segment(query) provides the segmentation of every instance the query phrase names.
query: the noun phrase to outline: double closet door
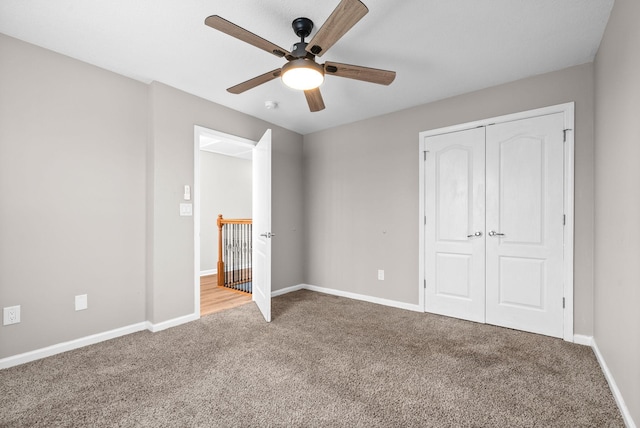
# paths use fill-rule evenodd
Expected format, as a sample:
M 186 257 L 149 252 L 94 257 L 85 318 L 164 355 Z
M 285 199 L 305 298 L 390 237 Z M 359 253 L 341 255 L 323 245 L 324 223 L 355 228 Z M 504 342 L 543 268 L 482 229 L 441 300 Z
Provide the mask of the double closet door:
M 425 311 L 557 337 L 563 337 L 563 272 L 564 182 L 563 113 L 542 116 L 427 137 L 425 163 Z

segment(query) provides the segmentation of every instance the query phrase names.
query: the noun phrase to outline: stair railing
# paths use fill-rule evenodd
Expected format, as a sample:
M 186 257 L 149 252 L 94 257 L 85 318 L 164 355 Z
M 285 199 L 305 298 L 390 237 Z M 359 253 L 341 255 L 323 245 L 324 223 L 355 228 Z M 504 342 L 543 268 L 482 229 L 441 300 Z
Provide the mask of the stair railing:
M 218 286 L 230 288 L 251 293 L 252 289 L 252 219 L 224 219 L 222 214 L 219 214 L 217 219 L 218 233 L 218 255 L 217 270 Z

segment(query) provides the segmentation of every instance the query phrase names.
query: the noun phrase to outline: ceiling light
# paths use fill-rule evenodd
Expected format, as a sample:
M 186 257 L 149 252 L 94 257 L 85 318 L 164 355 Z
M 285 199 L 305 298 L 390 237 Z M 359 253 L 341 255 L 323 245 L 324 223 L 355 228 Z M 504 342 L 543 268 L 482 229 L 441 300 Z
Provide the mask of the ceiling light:
M 303 58 L 299 58 L 289 62 L 282 67 L 282 81 L 288 86 L 294 89 L 303 90 L 308 90 L 317 88 L 324 82 L 324 70 L 322 66 L 309 59 Z

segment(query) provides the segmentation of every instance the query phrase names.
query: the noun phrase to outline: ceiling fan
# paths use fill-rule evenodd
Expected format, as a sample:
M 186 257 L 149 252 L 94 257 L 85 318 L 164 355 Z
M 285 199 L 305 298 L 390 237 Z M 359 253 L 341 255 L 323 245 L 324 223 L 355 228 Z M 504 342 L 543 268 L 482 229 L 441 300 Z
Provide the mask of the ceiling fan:
M 287 86 L 304 91 L 310 111 L 315 112 L 325 109 L 324 101 L 318 87 L 323 83 L 325 75 L 331 75 L 386 85 L 392 83 L 395 78 L 396 72 L 334 62 L 316 63 L 315 58 L 323 55 L 368 12 L 368 8 L 359 0 L 342 0 L 308 44 L 304 39 L 310 35 L 314 25 L 310 19 L 302 17 L 294 20 L 292 26 L 295 33 L 300 38 L 300 42 L 294 44 L 291 52 L 284 49 L 216 15 L 209 16 L 205 20 L 206 25 L 268 52 L 278 57 L 284 57 L 288 61 L 283 67 L 268 72 L 226 89 L 232 94 L 238 94 L 280 77 Z

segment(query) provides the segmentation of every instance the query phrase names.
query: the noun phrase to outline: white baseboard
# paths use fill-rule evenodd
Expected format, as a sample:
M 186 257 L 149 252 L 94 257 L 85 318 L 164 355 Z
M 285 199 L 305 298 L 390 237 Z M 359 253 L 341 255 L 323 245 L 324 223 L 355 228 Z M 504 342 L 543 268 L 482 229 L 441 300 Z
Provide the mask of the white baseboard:
M 633 420 L 626 404 L 612 374 L 609 369 L 595 341 L 593 338 L 591 346 L 607 381 L 620 411 L 623 419 L 627 428 L 636 428 L 636 425 Z
M 0 369 L 4 369 L 51 356 L 101 342 L 144 330 L 148 330 L 152 332 L 157 332 L 192 321 L 199 319 L 199 315 L 195 313 L 155 324 L 148 321 L 139 323 L 92 335 L 56 344 L 39 349 L 16 355 L 0 359 Z
M 275 297 L 286 294 L 292 292 L 300 290 L 305 288 L 304 284 L 300 284 L 296 285 L 277 290 L 273 291 L 272 290 L 271 297 Z
M 143 322 L 101 333 L 95 334 L 81 338 L 53 345 L 47 347 L 0 359 L 0 369 L 4 369 L 40 359 L 79 348 L 137 332 L 147 329 L 147 323 Z
M 183 324 L 196 320 L 200 318 L 200 314 L 192 313 L 194 314 L 187 315 L 169 320 L 154 324 L 148 321 L 147 321 L 145 325 L 148 330 L 155 333 L 163 330 Z
M 349 292 L 327 288 L 306 284 L 300 284 L 289 287 L 272 292 L 272 297 L 303 289 L 352 299 L 357 300 L 408 310 L 420 312 L 424 312 L 420 306 L 412 304 L 365 295 Z
M 205 276 L 217 274 L 217 269 L 210 269 L 208 270 L 201 270 L 200 273 L 200 277 Z
M 593 339 L 592 336 L 581 335 L 575 334 L 574 337 L 573 342 L 576 344 L 582 345 L 589 346 L 591 347 L 593 343 Z

